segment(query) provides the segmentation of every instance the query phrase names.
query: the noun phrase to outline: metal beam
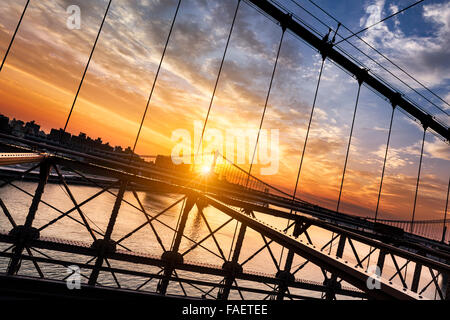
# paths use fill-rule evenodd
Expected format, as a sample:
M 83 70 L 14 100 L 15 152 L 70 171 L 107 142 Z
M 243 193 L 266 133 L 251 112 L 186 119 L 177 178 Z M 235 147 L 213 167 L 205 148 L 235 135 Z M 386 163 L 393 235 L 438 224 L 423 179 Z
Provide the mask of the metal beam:
M 222 268 L 227 271 L 227 275 L 224 280 L 225 284 L 224 288 L 221 290 L 219 292 L 218 298 L 224 300 L 228 299 L 229 295 L 232 285 L 235 280 L 237 274 L 242 273 L 242 267 L 238 263 L 239 258 L 242 247 L 245 234 L 246 230 L 246 225 L 241 224 L 235 246 L 232 259 L 231 261 L 225 263 Z
M 14 256 L 12 257 L 7 270 L 8 275 L 16 275 L 20 268 L 20 257 L 23 251 L 28 245 L 29 242 L 39 237 L 39 231 L 31 226 L 33 222 L 43 195 L 50 171 L 50 163 L 47 161 L 43 161 L 40 166 L 39 182 L 37 187 L 24 224 L 23 226 L 16 226 L 11 230 L 10 234 L 14 236 L 15 240 Z
M 324 253 L 314 246 L 307 243 L 305 244 L 291 236 L 289 236 L 258 220 L 245 215 L 207 196 L 203 196 L 212 206 L 226 214 L 245 224 L 250 228 L 265 235 L 288 249 L 292 249 L 297 254 L 326 270 L 336 274 L 345 281 L 363 291 L 370 297 L 377 299 L 382 299 L 419 300 L 424 298 L 412 292 L 405 288 L 400 288 L 383 279 L 379 279 L 381 288 L 380 290 L 370 290 L 367 286 L 367 282 L 371 276 L 361 268 L 354 267 L 347 262 L 337 257 L 333 257 Z
M 164 252 L 161 259 L 166 262 L 164 269 L 164 276 L 158 284 L 158 289 L 157 289 L 160 294 L 166 294 L 169 283 L 170 278 L 175 269 L 175 264 L 179 263 L 183 263 L 183 256 L 178 252 L 179 250 L 185 228 L 189 213 L 192 209 L 195 203 L 196 203 L 197 197 L 193 195 L 187 197 L 183 211 L 181 213 L 180 221 L 175 236 L 171 251 Z
M 128 179 L 151 190 L 156 190 L 160 192 L 169 192 L 185 194 L 194 190 L 201 191 L 192 184 L 192 178 L 185 180 L 186 177 L 173 175 L 168 176 L 167 173 L 157 173 L 156 170 L 150 170 L 131 166 L 112 161 L 106 161 L 110 167 L 100 166 L 94 164 L 100 158 L 65 149 L 14 137 L 2 134 L 0 134 L 0 137 L 11 139 L 15 139 L 20 142 L 42 148 L 47 148 L 58 152 L 75 156 L 83 156 L 92 161 L 94 163 L 85 163 L 78 161 L 60 157 L 52 156 L 52 161 L 68 167 L 79 168 L 85 170 L 94 170 L 95 174 L 122 179 Z M 218 197 L 226 197 L 228 203 L 235 201 L 238 203 L 246 202 L 248 208 L 257 211 L 253 206 L 264 207 L 258 204 L 271 204 L 275 206 L 305 213 L 327 220 L 335 225 L 342 225 L 353 229 L 353 231 L 358 232 L 362 229 L 373 229 L 374 223 L 361 218 L 342 213 L 338 214 L 333 211 L 313 205 L 297 199 L 292 202 L 292 198 L 288 198 L 255 190 L 251 190 L 247 189 L 243 192 L 235 188 L 226 188 L 209 186 L 208 191 L 209 194 L 214 194 Z M 420 249 L 425 245 L 434 247 L 438 249 L 448 250 L 448 246 L 436 241 L 405 233 L 403 237 L 394 239 L 411 248 Z M 431 257 L 438 255 L 442 252 L 430 248 L 426 249 L 436 252 L 429 252 Z M 122 171 L 115 169 L 119 165 Z M 139 171 L 141 172 L 139 175 L 133 174 Z M 271 214 L 275 212 L 267 208 Z M 169 179 L 173 183 L 166 183 Z M 373 234 L 374 238 L 378 235 Z
M 265 0 L 247 0 L 276 20 L 283 26 L 291 31 L 319 51 L 322 55 L 327 57 L 335 62 L 349 72 L 359 78 L 364 69 L 356 64 L 339 52 L 332 48 L 332 44 L 325 42 L 316 36 L 311 32 L 296 21 L 292 19 L 288 12 L 284 12 L 269 1 Z M 374 77 L 367 73 L 364 78 L 364 82 L 385 97 L 400 107 L 423 124 L 430 128 L 440 135 L 449 142 L 450 139 L 449 128 L 439 123 L 430 115 L 421 110 L 402 97 L 400 94 L 394 91 Z
M 119 190 L 108 224 L 107 229 L 105 233 L 104 238 L 96 241 L 92 244 L 97 248 L 98 252 L 98 256 L 93 270 L 90 276 L 89 281 L 89 285 L 95 285 L 100 272 L 100 268 L 104 261 L 106 256 L 115 251 L 115 242 L 111 241 L 111 237 L 113 230 L 120 208 L 122 201 L 127 185 L 128 181 L 122 181 Z
M 35 153 L 27 153 L 12 152 L 8 153 L 0 153 L 0 165 L 11 165 L 25 163 L 30 163 L 42 161 L 45 157 L 46 156 L 41 154 Z
M 93 257 L 97 256 L 97 251 L 84 242 L 69 241 L 53 238 L 50 239 L 44 238 L 30 242 L 30 247 Z M 119 249 L 108 257 L 109 259 L 136 264 L 141 264 L 162 267 L 166 266 L 166 262 L 155 256 L 125 251 Z M 227 275 L 225 270 L 219 266 L 206 264 L 200 264 L 185 260 L 182 264 L 178 263 L 174 264 L 175 269 L 202 274 L 207 274 L 224 277 Z M 242 273 L 236 274 L 236 278 L 239 279 L 261 283 L 266 283 L 277 284 L 279 280 L 273 275 L 268 274 L 254 273 L 250 271 L 243 271 Z M 289 284 L 289 287 L 320 292 L 324 290 L 323 284 L 308 281 L 297 280 Z M 74 264 L 73 261 L 66 261 L 41 257 L 32 257 L 22 255 L 20 259 L 40 262 L 48 264 L 54 264 L 66 266 Z M 356 290 L 341 289 L 338 294 L 349 296 L 364 298 L 365 294 Z M 124 270 L 117 272 L 120 273 L 146 277 L 146 273 L 139 273 L 134 270 Z M 15 242 L 11 236 L 0 234 L 0 242 L 9 243 Z M 75 263 L 82 268 L 93 269 L 94 265 Z M 0 257 L 12 257 L 13 253 L 0 253 Z M 102 266 L 100 271 L 109 271 L 110 268 Z

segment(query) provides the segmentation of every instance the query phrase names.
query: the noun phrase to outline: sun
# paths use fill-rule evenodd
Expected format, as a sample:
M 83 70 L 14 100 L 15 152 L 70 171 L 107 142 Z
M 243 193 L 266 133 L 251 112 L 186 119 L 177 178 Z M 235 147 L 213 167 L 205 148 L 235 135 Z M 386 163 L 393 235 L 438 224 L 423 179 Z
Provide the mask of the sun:
M 211 171 L 211 167 L 209 166 L 205 165 L 201 167 L 201 171 L 200 169 L 202 175 L 208 175 Z

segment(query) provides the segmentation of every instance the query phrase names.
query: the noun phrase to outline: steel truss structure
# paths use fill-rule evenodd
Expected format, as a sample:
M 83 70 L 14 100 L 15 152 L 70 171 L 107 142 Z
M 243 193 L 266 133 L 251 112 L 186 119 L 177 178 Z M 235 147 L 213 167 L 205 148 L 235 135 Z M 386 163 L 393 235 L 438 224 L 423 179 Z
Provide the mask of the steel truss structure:
M 252 189 L 244 193 L 229 188 L 205 187 L 201 177 L 190 180 L 127 165 L 110 162 L 111 166 L 97 165 L 89 161 L 89 155 L 82 161 L 71 157 L 75 152 L 59 148 L 53 151 L 65 152 L 63 156 L 48 154 L 24 173 L 3 182 L 1 187 L 11 187 L 29 196 L 32 200 L 24 223 L 19 225 L 13 212 L 8 209 L 6 202 L 0 199 L 0 206 L 11 227 L 9 232 L 0 233 L 0 240 L 5 246 L 0 255 L 4 261 L 8 261 L 2 282 L 21 274 L 21 264 L 31 262 L 39 278 L 63 282 L 69 275 L 56 275 L 47 267 L 76 265 L 83 270 L 84 284 L 87 288 L 113 287 L 123 290 L 133 277 L 141 279 L 132 290 L 137 293 L 148 292 L 158 295 L 176 294 L 193 298 L 218 299 L 238 298 L 285 299 L 335 299 L 340 298 L 361 299 L 449 299 L 450 253 L 447 245 L 406 233 L 385 232 L 380 226 L 386 226 L 343 214 L 332 215 L 288 198 Z M 92 223 L 83 208 L 102 194 L 114 195 L 115 200 L 104 231 Z M 82 226 L 92 239 L 91 243 L 40 236 L 55 223 L 66 223 L 70 221 Z M 57 178 L 73 205 L 70 210 L 61 210 L 42 198 L 50 175 Z M 113 235 L 122 206 L 130 206 L 145 217 L 145 221 L 119 237 Z M 145 228 L 149 227 L 162 255 L 130 249 L 125 242 Z M 137 190 L 180 195 L 169 206 L 157 212 L 145 206 Z M 78 202 L 62 171 L 75 174 L 98 190 L 91 197 Z M 194 213 L 194 205 L 207 231 L 201 240 L 193 239 L 186 233 L 187 221 Z M 39 168 L 39 182 L 34 194 L 19 186 L 14 180 L 22 178 Z M 234 223 L 239 232 L 228 248 L 217 237 L 224 227 Z M 39 227 L 34 224 L 41 205 L 49 207 L 59 215 Z M 205 264 L 187 260 L 186 255 L 201 251 L 215 256 L 219 264 Z M 247 258 L 243 254 L 248 233 L 257 233 L 264 243 L 259 249 L 246 250 Z M 213 226 L 204 211 L 209 205 L 226 217 L 221 225 Z M 161 219 L 166 213 L 181 206 L 177 224 L 174 228 Z M 274 274 L 267 273 L 267 266 L 247 268 L 255 259 L 264 255 L 274 268 Z M 275 217 L 289 223 L 285 229 L 267 224 L 267 217 Z M 331 240 L 324 244 L 319 244 L 316 229 L 332 234 Z M 305 274 L 306 266 L 315 266 L 324 279 L 318 281 L 317 275 Z M 113 179 L 107 185 L 94 181 L 88 173 Z M 369 269 L 370 259 L 379 269 L 378 275 Z M 107 273 L 115 281 L 106 284 L 101 280 Z M 281 250 L 287 252 L 284 258 L 277 259 L 275 254 Z M 124 198 L 126 192 L 134 198 L 133 202 Z M 411 277 L 405 270 L 409 267 L 414 270 Z M 370 286 L 371 282 L 379 284 L 379 290 Z M 147 244 L 142 243 L 139 250 L 145 250 Z M 143 270 L 152 266 L 152 272 Z M 173 236 L 170 240 L 167 236 L 168 232 Z
M 204 176 L 136 165 L 131 158 L 129 162 L 69 150 L 60 145 L 52 145 L 0 134 L 0 144 L 14 151 L 0 156 L 0 165 L 29 164 L 26 170 L 1 177 L 0 188 L 8 188 L 32 200 L 24 213 L 8 199 L 0 198 L 2 229 L 0 236 L 0 293 L 18 295 L 30 293 L 40 286 L 61 295 L 70 295 L 65 283 L 76 274 L 82 277 L 83 292 L 102 297 L 118 294 L 134 297 L 178 297 L 198 299 L 327 299 L 400 299 L 405 300 L 450 299 L 450 247 L 445 242 L 445 225 L 441 242 L 410 232 L 424 223 L 412 220 L 407 226 L 395 227 L 404 223 L 364 219 L 313 205 L 269 185 L 225 159 L 212 184 Z M 383 167 L 382 182 L 389 145 L 394 109 L 399 107 L 421 122 L 424 130 L 416 191 L 417 196 L 426 130 L 431 129 L 448 141 L 450 130 L 332 47 L 333 43 L 317 37 L 271 1 L 259 0 L 244 0 L 279 23 L 283 31 L 289 30 L 319 51 L 323 58 L 316 91 L 316 99 L 325 60 L 329 58 L 357 78 L 360 87 L 364 82 L 392 103 L 391 121 Z M 114 200 L 110 211 L 97 207 L 103 221 L 93 221 L 87 212 L 87 207 L 105 195 L 112 196 Z M 45 193 L 50 184 L 59 184 L 72 208 L 61 209 L 52 193 Z M 154 200 L 145 202 L 141 192 L 168 197 L 164 208 Z M 96 191 L 81 201 L 76 189 L 77 183 Z M 70 229 L 79 226 L 86 236 L 82 239 L 70 239 Z M 20 180 L 37 179 L 37 189 L 29 191 Z M 125 208 L 140 216 L 140 221 L 123 219 Z M 189 229 L 192 219 L 202 228 L 195 237 L 191 235 Z M 90 56 L 90 61 L 111 4 L 110 0 Z M 218 82 L 234 23 L 233 19 L 215 87 Z M 88 61 L 71 109 L 71 114 L 88 68 Z M 43 207 L 54 215 L 47 221 L 40 216 Z M 50 231 L 58 224 L 67 235 L 55 234 Z M 270 84 L 260 124 L 261 129 L 271 89 Z M 234 238 L 228 239 L 224 233 L 225 228 L 234 229 Z M 142 129 L 153 88 L 141 122 Z M 316 100 L 314 99 L 309 125 L 312 119 Z M 208 108 L 211 109 L 215 93 L 215 88 Z M 211 258 L 207 263 L 199 263 L 207 256 Z M 181 0 L 172 21 L 172 30 Z M 238 0 L 234 18 L 242 2 Z M 298 178 L 307 143 L 306 138 Z M 276 62 L 272 72 L 271 85 L 275 73 Z M 168 216 L 176 217 L 174 226 Z M 146 238 L 138 237 L 146 231 Z M 281 37 L 276 61 L 280 52 Z M 164 50 L 158 70 L 164 58 Z M 155 88 L 158 72 L 153 83 Z

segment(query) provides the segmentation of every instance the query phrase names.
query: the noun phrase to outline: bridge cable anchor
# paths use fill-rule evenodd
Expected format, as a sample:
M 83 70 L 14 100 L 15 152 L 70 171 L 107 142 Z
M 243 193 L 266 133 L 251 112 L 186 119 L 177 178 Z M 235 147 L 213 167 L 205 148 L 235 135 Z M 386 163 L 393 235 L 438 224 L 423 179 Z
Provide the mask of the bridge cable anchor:
M 358 82 L 359 86 L 360 86 L 366 81 L 369 76 L 369 70 L 366 68 L 361 68 L 356 75 L 356 78 Z
M 286 13 L 285 15 L 284 13 L 283 19 L 280 19 L 279 23 L 281 27 L 283 32 L 285 32 L 289 25 L 291 25 L 292 19 L 292 14 L 290 13 Z
M 393 108 L 395 109 L 399 104 L 402 99 L 402 95 L 398 92 L 394 92 L 389 98 L 389 102 L 390 101 Z

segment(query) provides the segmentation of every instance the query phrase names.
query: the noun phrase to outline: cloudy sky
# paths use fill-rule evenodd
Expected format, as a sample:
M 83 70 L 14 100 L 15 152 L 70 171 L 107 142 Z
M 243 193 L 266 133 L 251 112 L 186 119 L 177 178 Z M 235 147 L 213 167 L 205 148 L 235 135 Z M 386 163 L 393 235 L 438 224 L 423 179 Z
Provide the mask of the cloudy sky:
M 134 142 L 178 0 L 114 0 L 68 127 L 72 134 L 84 132 L 93 137 L 100 137 L 114 145 L 130 146 Z M 63 127 L 108 1 L 63 0 L 31 1 L 28 10 L 0 78 L 0 113 L 27 121 L 36 120 L 46 130 Z M 181 5 L 137 148 L 140 154 L 170 154 L 175 142 L 171 140 L 172 131 L 179 129 L 194 130 L 194 121 L 204 121 L 238 0 L 182 0 Z M 450 2 L 427 0 L 422 3 L 360 35 L 362 39 L 384 54 L 444 100 L 437 98 L 356 38 L 340 45 L 340 49 L 350 54 L 447 126 L 450 96 Z M 243 1 L 240 6 L 207 127 L 223 130 L 244 128 L 258 129 L 282 32 L 280 27 Z M 357 82 L 330 61 L 326 61 L 318 95 L 297 195 L 335 210 L 358 86 Z M 269 130 L 279 129 L 279 150 L 280 164 L 278 173 L 263 179 L 289 191 L 293 191 L 322 58 L 316 52 L 289 32 L 284 37 L 262 128 Z M 362 85 L 340 210 L 372 217 L 376 204 L 391 111 L 389 103 Z M 379 217 L 409 219 L 411 215 L 423 132 L 421 127 L 400 110 L 396 109 Z M 438 219 L 443 217 L 450 169 L 449 145 L 427 131 L 416 215 L 417 219 Z M 330 12 L 351 30 L 357 31 L 414 2 L 404 0 L 346 1 L 316 0 L 317 4 Z M 26 0 L 1 0 L 0 5 L 0 52 L 3 57 Z M 290 0 L 279 0 L 281 4 L 322 35 L 328 31 L 327 25 L 335 28 L 337 23 L 306 0 L 296 0 L 299 4 L 318 17 L 319 22 Z M 69 14 L 65 11 L 70 4 L 81 7 L 81 30 L 69 30 L 66 24 Z M 345 38 L 350 33 L 342 27 L 338 32 Z

